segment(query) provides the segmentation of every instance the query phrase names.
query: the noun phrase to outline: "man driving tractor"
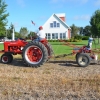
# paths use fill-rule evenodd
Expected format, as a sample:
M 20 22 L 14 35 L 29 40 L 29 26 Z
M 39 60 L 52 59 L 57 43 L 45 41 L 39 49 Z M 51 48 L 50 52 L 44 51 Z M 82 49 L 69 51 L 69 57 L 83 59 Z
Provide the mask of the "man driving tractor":
M 34 41 L 40 41 L 44 39 L 45 39 L 45 33 L 42 26 L 41 27 L 40 25 L 39 30 L 35 37 Z

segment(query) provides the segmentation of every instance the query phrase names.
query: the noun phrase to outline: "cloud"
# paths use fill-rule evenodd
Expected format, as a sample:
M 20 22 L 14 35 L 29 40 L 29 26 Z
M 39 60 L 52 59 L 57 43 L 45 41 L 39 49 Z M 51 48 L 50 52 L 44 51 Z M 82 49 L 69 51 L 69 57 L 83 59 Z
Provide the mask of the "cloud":
M 24 7 L 25 7 L 25 1 L 23 0 L 16 0 L 19 6 Z
M 96 6 L 100 6 L 100 0 L 95 0 L 94 5 Z
M 73 19 L 76 20 L 89 20 L 90 19 L 90 15 L 76 15 L 76 17 L 75 15 Z

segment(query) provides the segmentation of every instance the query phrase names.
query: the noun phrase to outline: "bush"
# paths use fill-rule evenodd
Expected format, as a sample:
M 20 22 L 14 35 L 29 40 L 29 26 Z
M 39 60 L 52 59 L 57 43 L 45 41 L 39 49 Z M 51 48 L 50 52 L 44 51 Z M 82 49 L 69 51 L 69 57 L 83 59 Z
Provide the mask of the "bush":
M 82 40 L 88 40 L 89 36 L 84 36 L 83 35 Z
M 68 42 L 79 42 L 80 40 L 73 38 L 72 38 L 67 41 Z
M 77 35 L 73 37 L 75 38 L 73 39 L 82 40 L 82 36 L 81 35 Z
M 48 42 L 58 42 L 60 40 L 48 40 Z

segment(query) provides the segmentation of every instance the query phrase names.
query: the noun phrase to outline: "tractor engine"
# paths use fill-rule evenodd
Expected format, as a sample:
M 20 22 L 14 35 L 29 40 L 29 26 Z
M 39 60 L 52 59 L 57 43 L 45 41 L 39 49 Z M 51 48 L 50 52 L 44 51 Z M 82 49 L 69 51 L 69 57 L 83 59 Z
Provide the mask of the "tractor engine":
M 4 52 L 9 52 L 15 54 L 21 54 L 22 52 L 22 50 L 26 44 L 27 44 L 29 43 L 23 40 L 18 40 L 16 41 L 5 41 L 4 44 Z

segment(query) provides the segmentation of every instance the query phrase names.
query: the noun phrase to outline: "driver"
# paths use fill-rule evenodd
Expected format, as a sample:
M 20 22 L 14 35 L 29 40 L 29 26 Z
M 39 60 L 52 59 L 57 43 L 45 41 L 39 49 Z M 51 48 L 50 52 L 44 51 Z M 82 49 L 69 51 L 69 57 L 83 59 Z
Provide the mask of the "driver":
M 42 26 L 40 26 L 39 29 L 38 33 L 36 35 L 36 39 L 33 40 L 35 41 L 40 41 L 44 39 L 45 39 L 45 33 Z

